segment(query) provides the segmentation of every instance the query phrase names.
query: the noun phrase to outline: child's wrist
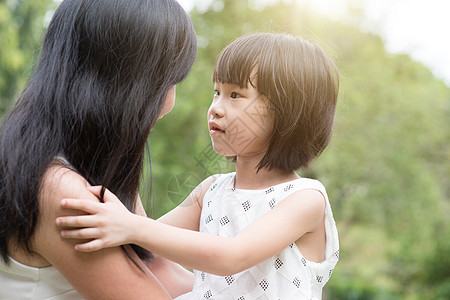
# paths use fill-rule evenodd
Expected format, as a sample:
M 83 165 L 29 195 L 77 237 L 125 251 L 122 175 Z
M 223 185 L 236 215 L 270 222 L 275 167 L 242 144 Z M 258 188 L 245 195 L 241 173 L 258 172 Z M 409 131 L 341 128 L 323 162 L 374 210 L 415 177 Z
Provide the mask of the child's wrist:
M 150 230 L 146 230 L 152 225 L 147 224 L 152 221 L 154 221 L 152 219 L 147 217 L 148 216 L 144 216 L 133 214 L 130 224 L 131 228 L 130 232 L 132 232 L 132 234 L 128 236 L 130 240 L 131 243 L 138 245 L 142 247 L 146 237 L 148 235 L 149 231 Z
M 128 221 L 129 227 L 130 228 L 129 232 L 126 236 L 127 241 L 125 242 L 129 243 L 139 245 L 140 235 L 142 231 L 138 229 L 141 228 L 140 223 L 142 216 L 134 214 L 131 214 L 131 216 Z

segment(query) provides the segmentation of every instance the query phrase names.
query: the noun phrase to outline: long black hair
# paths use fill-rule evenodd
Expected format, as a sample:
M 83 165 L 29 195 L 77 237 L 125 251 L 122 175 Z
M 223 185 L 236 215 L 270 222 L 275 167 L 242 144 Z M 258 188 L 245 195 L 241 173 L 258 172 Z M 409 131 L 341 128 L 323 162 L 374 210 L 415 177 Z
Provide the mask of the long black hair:
M 15 106 L 4 118 L 0 135 L 0 249 L 3 260 L 9 262 L 8 242 L 12 240 L 19 246 L 30 251 L 30 244 L 39 216 L 39 195 L 43 175 L 56 157 L 63 156 L 75 170 L 93 185 L 102 185 L 114 192 L 130 210 L 134 210 L 148 135 L 159 115 L 168 91 L 171 86 L 182 81 L 188 74 L 195 58 L 197 47 L 197 38 L 190 19 L 180 5 L 174 0 L 64 0 L 56 11 L 46 33 L 36 67 L 28 83 Z M 145 257 L 147 252 L 135 246 L 140 257 Z

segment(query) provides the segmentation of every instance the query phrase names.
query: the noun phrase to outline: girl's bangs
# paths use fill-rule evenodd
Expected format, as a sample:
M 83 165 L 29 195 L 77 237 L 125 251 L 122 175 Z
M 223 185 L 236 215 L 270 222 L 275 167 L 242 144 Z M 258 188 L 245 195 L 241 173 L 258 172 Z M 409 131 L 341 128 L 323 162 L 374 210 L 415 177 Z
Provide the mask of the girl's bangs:
M 254 77 L 257 75 L 257 69 L 260 54 L 256 47 L 249 47 L 249 45 L 241 45 L 238 43 L 232 43 L 229 47 L 225 48 L 221 54 L 216 64 L 213 74 L 213 82 L 219 82 L 239 85 L 242 88 L 247 88 L 249 83 L 256 88 Z

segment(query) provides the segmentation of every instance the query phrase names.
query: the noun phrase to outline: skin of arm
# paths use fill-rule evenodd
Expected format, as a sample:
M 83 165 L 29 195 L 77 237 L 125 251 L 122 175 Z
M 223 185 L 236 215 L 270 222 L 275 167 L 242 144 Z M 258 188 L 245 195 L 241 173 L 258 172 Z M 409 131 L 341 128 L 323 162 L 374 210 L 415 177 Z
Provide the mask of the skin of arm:
M 99 203 L 98 199 L 86 189 L 89 185 L 80 175 L 66 168 L 59 166 L 49 167 L 43 179 L 43 184 L 40 195 L 40 217 L 34 237 L 32 247 L 34 251 L 45 259 L 52 265 L 57 268 L 75 289 L 86 299 L 150 299 L 171 299 L 168 293 L 152 273 L 140 271 L 118 246 L 91 253 L 84 253 L 74 250 L 74 240 L 62 239 L 60 234 L 61 228 L 55 225 L 54 220 L 58 215 L 73 216 L 84 214 L 80 211 L 65 209 L 60 206 L 61 199 L 69 197 L 82 197 L 93 203 Z
M 59 219 L 59 225 L 85 227 L 96 227 L 77 230 L 64 231 L 64 237 L 71 238 L 91 238 L 95 239 L 86 244 L 77 246 L 80 251 L 91 251 L 119 243 L 134 243 L 187 267 L 222 276 L 234 274 L 253 266 L 269 258 L 278 253 L 305 234 L 313 232 L 323 226 L 324 219 L 325 203 L 323 195 L 318 190 L 303 190 L 294 193 L 279 203 L 276 207 L 253 223 L 233 238 L 222 237 L 198 232 L 198 218 L 195 224 L 179 228 L 165 224 L 124 211 L 119 200 L 109 193 L 108 198 L 116 198 L 106 201 L 115 210 L 109 209 L 104 204 L 96 205 L 80 200 L 65 199 L 63 206 L 80 209 L 95 215 L 72 218 Z M 181 205 L 176 209 L 181 217 L 180 210 L 185 208 Z M 199 190 L 205 190 L 204 186 Z M 166 219 L 173 216 L 169 215 Z
M 153 253 L 154 259 L 146 265 L 150 270 L 158 279 L 163 285 L 173 298 L 191 291 L 193 287 L 194 282 L 194 278 L 193 273 L 187 270 L 178 264 L 171 261 L 162 256 Z M 146 217 L 147 215 L 140 199 L 138 199 L 136 209 L 136 214 Z

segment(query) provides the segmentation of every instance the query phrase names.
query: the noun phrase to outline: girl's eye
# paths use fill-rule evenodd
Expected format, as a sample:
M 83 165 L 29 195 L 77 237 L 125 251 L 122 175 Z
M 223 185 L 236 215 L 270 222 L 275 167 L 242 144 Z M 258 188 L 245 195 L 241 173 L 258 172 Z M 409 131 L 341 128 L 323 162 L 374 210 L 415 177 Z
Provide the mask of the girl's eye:
M 216 97 L 220 96 L 220 92 L 218 90 L 214 90 L 214 97 Z
M 240 98 L 241 96 L 241 95 L 235 92 L 232 92 L 230 96 L 231 98 L 235 99 L 236 98 Z

